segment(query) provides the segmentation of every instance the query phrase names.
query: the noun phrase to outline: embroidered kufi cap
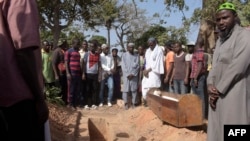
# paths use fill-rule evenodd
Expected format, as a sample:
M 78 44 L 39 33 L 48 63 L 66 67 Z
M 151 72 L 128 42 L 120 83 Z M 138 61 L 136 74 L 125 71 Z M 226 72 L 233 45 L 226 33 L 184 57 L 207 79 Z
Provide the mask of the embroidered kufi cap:
M 106 45 L 108 44 L 102 44 L 101 48 L 103 49 L 109 46 Z
M 224 2 L 226 3 L 221 4 L 217 10 L 216 13 L 222 10 L 231 10 L 235 12 L 236 12 L 235 5 L 229 2 Z
M 134 43 L 128 43 L 128 47 L 134 47 Z
M 154 37 L 150 37 L 148 40 L 148 42 L 156 42 L 156 39 Z
M 114 50 L 118 51 L 118 48 L 114 47 L 112 47 L 111 50 L 111 52 Z
M 187 43 L 187 46 L 195 46 L 195 42 L 193 41 L 191 41 Z

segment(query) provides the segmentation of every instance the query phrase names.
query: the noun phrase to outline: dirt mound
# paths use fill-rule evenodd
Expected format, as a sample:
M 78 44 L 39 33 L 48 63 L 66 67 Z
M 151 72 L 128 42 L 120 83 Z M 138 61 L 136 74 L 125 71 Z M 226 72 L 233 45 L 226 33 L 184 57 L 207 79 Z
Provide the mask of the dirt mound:
M 89 141 L 88 119 L 92 118 L 97 119 L 104 119 L 111 128 L 112 135 L 114 140 L 121 141 L 131 140 L 132 141 L 145 141 L 147 140 L 156 141 L 206 141 L 206 134 L 204 131 L 205 127 L 179 128 L 173 127 L 173 126 L 163 122 L 148 108 L 143 107 L 139 106 L 134 109 L 125 110 L 117 105 L 114 105 L 111 107 L 106 106 L 102 107 L 98 107 L 98 109 L 87 110 L 83 109 L 74 110 L 64 107 L 60 107 L 49 103 L 50 115 L 50 124 L 52 140 L 53 141 Z
M 161 121 L 149 108 L 139 107 L 135 109 L 122 114 L 123 117 L 126 117 L 127 121 L 127 123 L 132 127 L 130 128 L 134 128 L 134 132 L 137 137 L 136 140 L 142 141 L 147 140 L 162 141 L 204 141 L 206 140 L 206 134 L 203 129 L 205 128 L 203 127 L 182 128 L 177 128 L 170 125 Z
M 49 118 L 49 122 L 50 126 L 51 134 L 52 141 L 65 141 L 70 140 L 75 138 L 75 131 L 74 133 L 76 126 L 77 116 L 79 113 L 75 111 L 69 109 L 65 107 L 62 107 L 51 104 L 48 104 L 49 106 L 50 113 Z

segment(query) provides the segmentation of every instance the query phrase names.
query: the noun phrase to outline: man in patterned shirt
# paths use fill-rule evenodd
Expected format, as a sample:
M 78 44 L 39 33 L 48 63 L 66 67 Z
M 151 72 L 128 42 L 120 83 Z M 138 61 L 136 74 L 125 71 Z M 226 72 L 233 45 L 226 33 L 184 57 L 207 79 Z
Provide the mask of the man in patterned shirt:
M 81 74 L 80 59 L 80 55 L 79 51 L 80 45 L 80 40 L 78 39 L 73 39 L 72 44 L 72 48 L 68 49 L 65 54 L 65 64 L 67 77 L 69 84 L 69 93 L 68 100 L 69 106 L 73 106 L 75 109 L 77 105 L 77 98 L 79 97 L 81 85 Z

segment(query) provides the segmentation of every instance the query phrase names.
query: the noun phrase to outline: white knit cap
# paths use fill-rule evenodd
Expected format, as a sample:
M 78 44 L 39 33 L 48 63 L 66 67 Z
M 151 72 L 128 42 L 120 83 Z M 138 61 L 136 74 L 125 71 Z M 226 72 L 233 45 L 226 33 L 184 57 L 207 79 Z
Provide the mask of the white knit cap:
M 195 42 L 193 41 L 191 41 L 187 43 L 187 46 L 195 46 Z
M 129 48 L 130 47 L 134 47 L 134 43 L 128 43 Z
M 102 44 L 101 48 L 103 49 L 109 46 L 106 45 L 108 44 Z

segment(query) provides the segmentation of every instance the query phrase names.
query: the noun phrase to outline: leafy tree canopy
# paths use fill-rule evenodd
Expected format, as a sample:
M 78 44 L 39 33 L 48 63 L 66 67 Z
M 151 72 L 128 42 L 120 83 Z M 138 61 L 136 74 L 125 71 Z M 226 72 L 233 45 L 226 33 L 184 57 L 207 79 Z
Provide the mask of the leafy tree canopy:
M 107 43 L 107 39 L 105 37 L 97 35 L 95 35 L 91 37 L 90 40 L 97 40 L 100 45 L 102 44 L 106 44 Z
M 142 36 L 135 41 L 136 46 L 142 45 L 143 46 L 148 46 L 147 43 L 147 42 L 150 37 L 154 37 L 158 39 L 158 37 L 165 33 L 166 33 L 166 28 L 163 27 L 159 25 L 154 25 L 156 26 L 153 26 L 147 31 L 142 34 Z

